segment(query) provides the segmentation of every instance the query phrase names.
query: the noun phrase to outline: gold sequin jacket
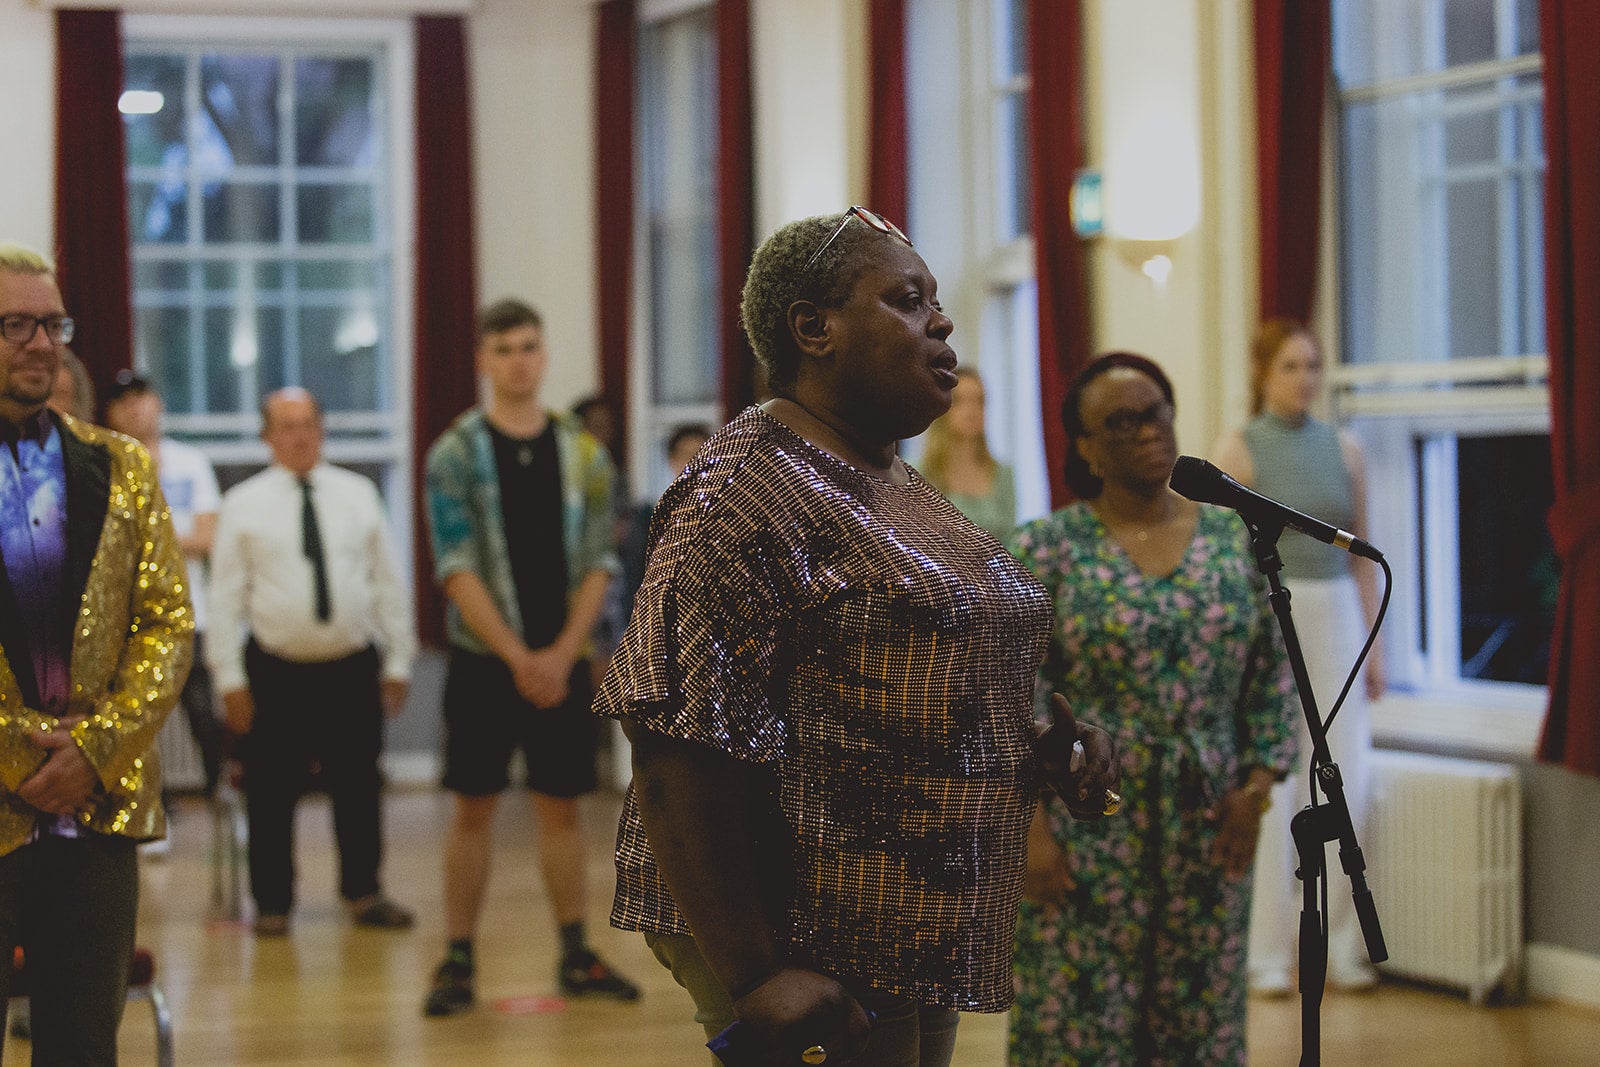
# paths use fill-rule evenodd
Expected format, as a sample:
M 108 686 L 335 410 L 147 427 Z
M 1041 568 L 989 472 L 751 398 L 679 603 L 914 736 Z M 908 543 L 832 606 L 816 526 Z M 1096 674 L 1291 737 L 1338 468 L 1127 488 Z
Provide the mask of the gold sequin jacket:
M 159 764 L 153 742 L 177 700 L 191 662 L 194 626 L 183 557 L 149 454 L 133 440 L 67 416 L 51 415 L 61 435 L 67 486 L 67 589 L 80 598 L 71 645 L 69 714 L 83 716 L 70 733 L 100 779 L 91 811 L 79 816 L 80 825 L 91 831 L 143 840 L 164 835 Z M 30 736 L 43 726 L 59 720 L 27 706 L 9 650 L 22 648 L 28 629 L 39 621 L 19 619 L 7 585 L 6 610 L 0 612 L 0 856 L 28 842 L 40 813 L 15 795 L 46 757 Z

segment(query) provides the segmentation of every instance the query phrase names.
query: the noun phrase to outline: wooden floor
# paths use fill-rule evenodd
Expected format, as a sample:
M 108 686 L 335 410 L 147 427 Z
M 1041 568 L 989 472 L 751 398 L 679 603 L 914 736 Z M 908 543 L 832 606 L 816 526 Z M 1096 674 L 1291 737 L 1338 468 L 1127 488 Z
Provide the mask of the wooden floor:
M 480 945 L 479 1010 L 448 1020 L 424 1020 L 419 1011 L 429 972 L 442 951 L 439 850 L 448 801 L 432 791 L 394 793 L 388 804 L 389 846 L 385 880 L 391 895 L 419 912 L 419 927 L 403 934 L 356 931 L 343 922 L 336 900 L 328 809 L 319 798 L 304 803 L 300 822 L 301 902 L 288 940 L 256 941 L 246 928 L 209 921 L 211 826 L 205 807 L 185 802 L 176 813 L 171 854 L 144 860 L 139 940 L 157 953 L 159 979 L 175 1016 L 179 1065 L 517 1064 L 538 1067 L 706 1067 L 688 1001 L 637 938 L 604 926 L 610 881 L 610 848 L 619 798 L 595 797 L 586 813 L 592 840 L 593 939 L 604 954 L 643 986 L 646 995 L 635 1005 L 564 1003 L 552 996 L 555 938 L 538 877 L 526 804 L 511 796 L 502 805 L 495 870 Z M 1600 1063 L 1600 1015 L 1553 1005 L 1474 1009 L 1459 996 L 1385 984 L 1377 993 L 1329 996 L 1324 1006 L 1322 1050 L 1327 1064 L 1575 1065 Z M 1301 1039 L 1297 1001 L 1252 1001 L 1249 1031 L 1253 1064 L 1296 1064 Z M 955 1063 L 975 1067 L 1004 1064 L 1004 1016 L 964 1016 Z M 122 1026 L 122 1063 L 136 1066 L 155 1062 L 153 1028 L 147 1007 L 133 1003 Z M 25 1049 L 10 1041 L 10 1061 L 25 1062 Z

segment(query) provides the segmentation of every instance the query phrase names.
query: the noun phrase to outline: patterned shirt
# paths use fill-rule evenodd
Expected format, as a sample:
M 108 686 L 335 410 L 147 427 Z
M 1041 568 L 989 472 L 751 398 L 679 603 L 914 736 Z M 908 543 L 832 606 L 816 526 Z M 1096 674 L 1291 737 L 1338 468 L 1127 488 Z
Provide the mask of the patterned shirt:
M 771 767 L 791 871 L 787 937 L 796 961 L 924 1002 L 971 1011 L 1002 1011 L 1011 1001 L 1011 944 L 1021 887 L 1025 837 L 1038 787 L 1031 708 L 1033 676 L 1044 650 L 1051 610 L 1043 589 L 1002 549 L 913 471 L 904 487 L 869 476 L 810 444 L 755 407 L 715 435 L 654 511 L 650 559 L 630 624 L 595 707 L 602 715 L 630 716 L 649 729 Z M 614 925 L 631 930 L 689 932 L 657 870 L 630 789 L 619 833 Z
M 426 459 L 425 494 L 436 580 L 441 583 L 456 572 L 472 572 L 483 581 L 507 625 L 520 635 L 524 629 L 506 537 L 494 448 L 484 413 L 476 408 L 465 413 L 431 446 Z M 590 571 L 603 570 L 614 575 L 621 569 L 613 548 L 612 496 L 614 473 L 610 459 L 597 440 L 579 428 L 572 417 L 551 413 L 560 463 L 562 534 L 566 552 L 568 592 L 574 591 Z M 465 624 L 453 602 L 447 606 L 447 636 L 452 645 L 485 655 L 490 649 Z
M 65 713 L 70 688 L 69 669 L 72 630 L 64 590 L 67 549 L 66 510 L 67 487 L 61 439 L 53 424 L 41 413 L 21 428 L 21 438 L 0 448 L 0 551 L 20 617 L 28 622 L 28 646 L 41 711 L 57 717 Z

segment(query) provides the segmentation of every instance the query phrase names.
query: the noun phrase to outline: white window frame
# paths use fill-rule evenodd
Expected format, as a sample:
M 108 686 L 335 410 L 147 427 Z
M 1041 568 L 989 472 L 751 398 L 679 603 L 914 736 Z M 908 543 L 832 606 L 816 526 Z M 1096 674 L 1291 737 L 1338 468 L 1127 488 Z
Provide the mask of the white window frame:
M 632 308 L 629 381 L 629 465 L 633 475 L 634 503 L 654 502 L 677 473 L 669 470 L 664 441 L 676 426 L 699 423 L 713 430 L 724 424 L 719 382 L 715 398 L 703 403 L 674 403 L 658 400 L 654 391 L 655 372 L 650 344 L 655 335 L 652 311 L 654 290 L 651 276 L 649 198 L 644 161 L 635 166 L 634 201 L 636 205 L 633 248 L 635 297 Z M 637 11 L 637 26 L 642 50 L 642 36 L 648 27 L 712 8 L 712 0 L 643 0 Z M 636 101 L 636 144 L 641 155 L 647 148 L 644 126 L 646 87 L 643 83 L 643 65 L 641 61 Z
M 997 80 L 994 69 L 1003 0 L 912 0 L 908 14 L 908 62 L 914 66 L 922 59 L 937 66 L 953 56 L 961 89 L 954 130 L 942 118 L 938 137 L 918 139 L 912 129 L 913 154 L 919 144 L 936 145 L 940 171 L 939 189 L 920 186 L 913 175 L 910 232 L 941 281 L 940 299 L 958 323 L 953 342 L 963 364 L 976 365 L 985 383 L 986 437 L 996 459 L 1012 467 L 1020 521 L 1035 518 L 1049 511 L 1049 480 L 1039 399 L 1037 308 L 1034 241 L 1030 232 L 1002 242 L 999 238 L 1000 174 L 995 122 L 1001 97 L 1031 92 L 1031 74 Z M 917 120 L 917 71 L 910 75 L 913 128 Z M 913 443 L 908 452 L 919 455 L 920 443 Z M 959 173 L 947 173 L 952 157 Z
M 395 544 L 404 547 L 399 563 L 408 582 L 413 576 L 413 417 L 415 212 L 414 148 L 414 31 L 410 19 L 298 18 L 128 14 L 123 21 L 124 41 L 188 48 L 198 45 L 245 49 L 303 47 L 311 53 L 331 42 L 377 46 L 383 55 L 378 68 L 383 82 L 376 95 L 389 150 L 387 205 L 377 205 L 381 218 L 386 209 L 391 260 L 390 331 L 392 410 L 388 412 L 328 412 L 324 458 L 331 463 L 386 465 L 381 487 Z M 252 422 L 246 431 L 244 415 L 174 415 L 165 418 L 167 431 L 192 435 L 214 464 L 269 464 L 270 454 Z
M 1460 678 L 1459 536 L 1455 444 L 1459 437 L 1549 433 L 1548 358 L 1539 353 L 1474 358 L 1331 364 L 1329 371 L 1333 414 L 1364 443 L 1372 515 L 1370 537 L 1395 563 L 1396 590 L 1384 636 L 1390 677 L 1404 679 L 1410 689 L 1392 689 L 1373 708 L 1374 735 L 1381 743 L 1466 751 L 1509 758 L 1528 758 L 1535 750 L 1548 698 L 1545 686 Z M 1518 77 L 1543 70 L 1540 56 L 1520 56 L 1402 77 L 1386 78 L 1339 91 L 1337 121 L 1342 125 L 1344 105 Z M 1329 182 L 1330 216 L 1338 220 L 1342 191 Z M 1447 166 L 1437 158 L 1426 180 L 1441 187 Z M 1442 271 L 1428 281 L 1441 291 L 1431 307 L 1444 308 Z M 1439 10 L 1424 12 L 1423 25 L 1438 28 Z M 1425 574 L 1408 573 L 1411 562 L 1423 558 Z M 1513 349 L 1516 339 L 1502 336 L 1502 346 Z M 1509 32 L 1508 20 L 1502 18 L 1501 33 Z

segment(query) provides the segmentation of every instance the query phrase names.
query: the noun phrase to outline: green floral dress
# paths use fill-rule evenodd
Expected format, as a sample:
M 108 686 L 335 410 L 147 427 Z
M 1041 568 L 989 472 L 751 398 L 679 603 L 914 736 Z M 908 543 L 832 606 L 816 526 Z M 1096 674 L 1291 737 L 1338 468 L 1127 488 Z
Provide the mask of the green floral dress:
M 1080 502 L 1018 529 L 1010 548 L 1052 594 L 1057 619 L 1039 681 L 1069 698 L 1077 715 L 1110 731 L 1121 755 L 1124 806 L 1118 816 L 1095 822 L 1073 822 L 1058 801 L 1049 802 L 1050 830 L 1071 855 L 1077 881 L 1066 909 L 1022 904 L 1015 960 L 1017 1000 L 1011 1014 L 1010 1063 L 1024 1067 L 1244 1064 L 1246 1056 L 1246 935 L 1250 901 L 1250 875 L 1230 879 L 1211 859 L 1218 799 L 1255 765 L 1282 770 L 1292 762 L 1298 705 L 1281 640 L 1243 526 L 1234 513 L 1203 505 L 1186 555 L 1173 574 L 1151 578 L 1137 568 L 1087 505 Z

